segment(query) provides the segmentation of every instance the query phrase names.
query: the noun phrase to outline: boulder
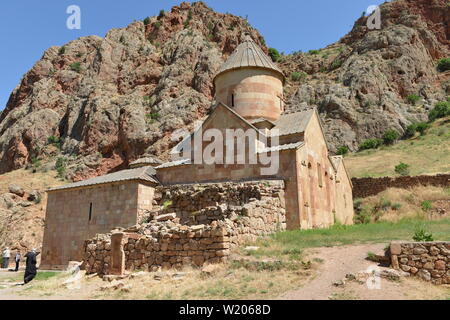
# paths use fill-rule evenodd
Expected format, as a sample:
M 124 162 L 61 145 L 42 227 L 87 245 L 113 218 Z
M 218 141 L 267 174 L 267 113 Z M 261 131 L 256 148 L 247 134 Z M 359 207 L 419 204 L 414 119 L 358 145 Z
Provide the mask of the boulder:
M 17 185 L 14 184 L 9 186 L 9 192 L 16 195 L 20 197 L 23 197 L 25 194 L 25 190 L 21 187 Z

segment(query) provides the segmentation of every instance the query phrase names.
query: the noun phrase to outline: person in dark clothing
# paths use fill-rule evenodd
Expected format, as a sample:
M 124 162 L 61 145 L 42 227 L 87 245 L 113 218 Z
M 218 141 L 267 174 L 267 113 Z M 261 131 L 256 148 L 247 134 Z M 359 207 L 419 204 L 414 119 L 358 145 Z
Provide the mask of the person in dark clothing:
M 36 266 L 37 262 L 36 258 L 39 254 L 39 252 L 38 254 L 34 248 L 31 252 L 29 252 L 25 255 L 26 259 L 26 266 L 24 278 L 24 284 L 26 284 L 33 280 L 37 274 L 37 268 Z
M 21 254 L 19 250 L 18 249 L 15 256 L 15 260 L 16 266 L 14 271 L 17 272 L 18 272 L 21 258 Z

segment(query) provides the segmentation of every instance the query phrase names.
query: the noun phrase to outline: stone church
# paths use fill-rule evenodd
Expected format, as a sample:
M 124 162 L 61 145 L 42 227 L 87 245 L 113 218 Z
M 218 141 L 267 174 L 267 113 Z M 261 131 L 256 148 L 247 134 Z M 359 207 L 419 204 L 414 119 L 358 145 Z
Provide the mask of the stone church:
M 249 36 L 246 37 L 220 69 L 214 79 L 216 104 L 209 116 L 195 132 L 185 138 L 174 150 L 174 161 L 165 164 L 154 158 L 140 159 L 131 165 L 129 169 L 49 190 L 44 237 L 41 269 L 64 268 L 68 262 L 82 260 L 84 241 L 100 233 L 106 233 L 119 226 L 128 227 L 135 225 L 144 213 L 153 209 L 155 188 L 179 185 L 226 183 L 237 183 L 245 181 L 284 180 L 284 202 L 287 229 L 307 229 L 328 227 L 336 223 L 353 224 L 352 184 L 342 157 L 330 155 L 320 118 L 316 108 L 300 112 L 290 112 L 285 110 L 283 91 L 285 80 L 283 73 Z M 210 153 L 214 161 L 208 161 L 197 154 L 206 148 L 214 135 L 215 147 Z M 228 132 L 245 132 L 241 148 L 233 136 L 227 136 Z M 221 140 L 224 148 L 217 148 L 217 136 L 220 132 L 225 138 Z M 267 158 L 276 161 L 275 170 L 264 170 L 274 163 L 268 163 Z M 203 137 L 198 144 L 195 137 Z M 257 161 L 247 161 L 251 158 Z

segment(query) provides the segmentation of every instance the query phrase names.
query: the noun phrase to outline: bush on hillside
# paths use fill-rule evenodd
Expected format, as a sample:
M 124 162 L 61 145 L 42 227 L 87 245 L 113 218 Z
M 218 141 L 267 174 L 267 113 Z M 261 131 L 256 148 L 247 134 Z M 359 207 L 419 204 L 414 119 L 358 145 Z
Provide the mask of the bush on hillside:
M 299 81 L 304 79 L 305 77 L 306 79 L 306 73 L 302 72 L 293 72 L 291 75 L 291 80 L 294 81 Z
M 389 145 L 395 144 L 394 143 L 397 139 L 398 141 L 399 136 L 398 132 L 394 130 L 388 130 L 384 133 L 383 138 L 384 144 Z
M 363 142 L 360 146 L 359 149 L 360 151 L 364 150 L 375 149 L 379 148 L 383 143 L 383 140 L 381 139 L 374 138 L 372 139 L 368 139 Z
M 422 98 L 418 95 L 416 94 L 412 94 L 408 96 L 407 99 L 410 104 L 414 105 Z
M 441 102 L 437 103 L 434 109 L 430 111 L 429 116 L 429 121 L 432 122 L 440 118 L 447 117 L 445 116 L 450 116 L 450 101 L 443 101 L 445 102 Z
M 281 59 L 281 55 L 277 49 L 273 48 L 269 48 L 269 55 L 271 58 L 273 62 L 277 62 Z
M 440 60 L 439 59 L 438 65 L 437 67 L 438 71 L 443 72 L 450 70 L 450 58 L 444 58 Z
M 395 167 L 395 171 L 396 173 L 401 175 L 402 176 L 408 176 L 410 173 L 410 165 L 406 164 L 402 162 L 403 163 L 401 163 Z
M 415 123 L 413 123 L 406 128 L 405 133 L 405 138 L 410 138 L 414 137 L 417 131 L 417 124 Z
M 430 124 L 424 122 L 416 124 L 418 125 L 416 129 L 418 133 L 419 132 L 421 136 L 424 136 L 425 135 L 427 130 L 431 127 Z
M 77 63 L 74 63 L 69 66 L 71 70 L 79 73 L 81 70 L 81 63 L 79 62 L 75 62 Z
M 338 148 L 337 151 L 337 155 L 341 155 L 343 156 L 348 154 L 349 150 L 350 149 L 346 146 L 342 146 Z

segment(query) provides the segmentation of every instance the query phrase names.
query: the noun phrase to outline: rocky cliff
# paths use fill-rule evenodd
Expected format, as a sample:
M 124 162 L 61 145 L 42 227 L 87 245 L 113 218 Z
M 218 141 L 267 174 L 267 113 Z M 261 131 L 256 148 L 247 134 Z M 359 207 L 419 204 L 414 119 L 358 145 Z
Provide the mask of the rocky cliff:
M 123 29 L 113 29 L 103 38 L 92 36 L 73 41 L 62 47 L 53 47 L 47 50 L 12 93 L 5 110 L 0 116 L 0 173 L 11 171 L 42 159 L 53 159 L 61 155 L 67 158 L 67 178 L 78 180 L 119 169 L 146 152 L 167 159 L 167 152 L 174 142 L 170 141 L 170 132 L 182 127 L 192 128 L 195 120 L 204 118 L 210 109 L 213 96 L 212 77 L 221 64 L 239 43 L 242 34 L 246 31 L 266 50 L 263 37 L 242 18 L 227 14 L 216 13 L 201 2 L 191 4 L 183 3 L 158 16 L 135 22 Z M 427 111 L 450 92 L 449 73 L 439 73 L 436 69 L 437 59 L 449 55 L 449 7 L 446 0 L 400 0 L 382 5 L 382 30 L 368 30 L 365 16 L 359 19 L 351 32 L 340 41 L 319 51 L 283 56 L 279 64 L 289 78 L 286 91 L 290 109 L 303 109 L 314 105 L 319 107 L 330 142 L 334 148 L 344 144 L 354 150 L 362 139 L 381 135 L 386 128 L 393 128 L 402 133 L 409 122 L 426 119 Z M 420 95 L 421 100 L 414 105 L 408 102 L 408 95 Z

